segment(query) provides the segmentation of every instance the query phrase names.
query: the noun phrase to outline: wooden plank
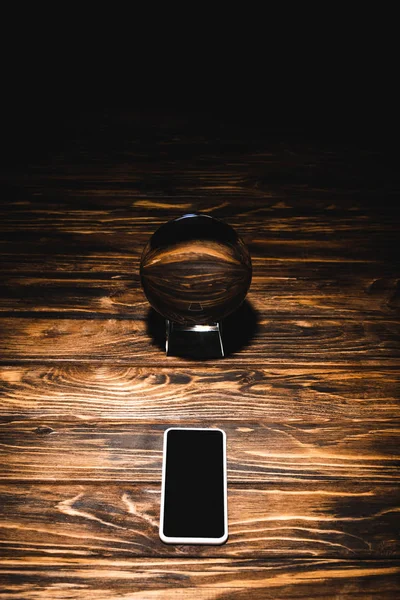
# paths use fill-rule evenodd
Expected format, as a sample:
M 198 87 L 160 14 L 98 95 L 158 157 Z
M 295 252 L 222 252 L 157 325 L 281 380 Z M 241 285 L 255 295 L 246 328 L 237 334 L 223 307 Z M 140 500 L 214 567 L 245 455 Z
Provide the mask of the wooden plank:
M 350 238 L 330 240 L 326 238 L 322 240 L 271 239 L 264 234 L 259 238 L 247 243 L 252 257 L 254 276 L 275 275 L 305 277 L 322 272 L 333 278 L 338 274 L 373 277 L 399 277 L 398 266 L 399 254 L 392 249 L 398 237 L 396 233 L 389 237 L 383 232 L 381 236 L 371 236 L 370 239 L 354 237 Z M 141 254 L 149 238 L 122 239 L 121 235 L 100 236 L 81 234 L 47 235 L 33 240 L 22 233 L 13 240 L 4 239 L 0 243 L 0 252 L 2 256 L 2 271 L 25 274 L 38 272 L 59 273 L 67 272 L 82 273 L 91 272 L 130 276 L 138 274 Z
M 324 260 L 394 260 L 399 257 L 395 243 L 399 227 L 398 219 L 389 213 L 384 220 L 363 214 L 358 217 L 346 215 L 345 219 L 317 215 L 310 218 L 287 216 L 273 219 L 269 214 L 256 214 L 251 218 L 244 212 L 235 219 L 230 218 L 224 219 L 236 229 L 248 246 L 252 257 L 282 258 Z M 98 220 L 89 211 L 82 222 L 81 215 L 72 213 L 67 220 L 62 214 L 58 218 L 49 211 L 44 224 L 33 212 L 28 224 L 18 215 L 2 228 L 0 251 L 6 254 L 76 254 L 92 255 L 115 253 L 139 257 L 150 236 L 162 223 L 185 213 L 169 210 L 164 218 L 155 219 L 139 218 L 134 215 Z M 152 210 L 157 210 L 156 202 Z
M 310 482 L 338 480 L 357 480 L 376 483 L 400 481 L 399 464 L 400 422 L 364 423 L 348 421 L 331 424 L 284 423 L 220 420 L 203 420 L 178 421 L 179 425 L 197 427 L 218 426 L 223 428 L 227 435 L 228 482 L 302 482 L 306 485 Z M 162 443 L 163 429 L 178 424 L 172 421 L 159 424 L 142 422 L 103 421 L 99 423 L 72 424 L 59 419 L 53 421 L 41 420 L 39 425 L 34 419 L 0 424 L 0 444 L 2 459 L 0 463 L 0 479 L 9 481 L 132 482 L 160 482 L 162 467 Z
M 272 181 L 268 187 L 254 195 L 251 190 L 243 189 L 241 194 L 221 191 L 217 195 L 207 190 L 197 194 L 175 195 L 165 189 L 162 195 L 153 196 L 144 190 L 140 194 L 129 180 L 109 181 L 108 185 L 100 178 L 98 188 L 95 181 L 67 185 L 63 178 L 49 178 L 48 174 L 38 177 L 33 172 L 8 183 L 0 176 L 0 195 L 2 199 L 0 213 L 5 219 L 0 225 L 3 231 L 9 230 L 7 224 L 13 220 L 18 228 L 24 221 L 29 229 L 36 219 L 41 226 L 49 228 L 51 215 L 57 224 L 62 216 L 65 225 L 88 220 L 91 214 L 96 230 L 103 223 L 103 228 L 112 222 L 118 230 L 126 224 L 156 224 L 184 213 L 207 211 L 217 218 L 232 220 L 240 227 L 246 226 L 246 222 L 238 219 L 246 213 L 252 221 L 258 216 L 265 217 L 266 224 L 284 222 L 292 229 L 288 217 L 296 219 L 321 219 L 326 222 L 329 231 L 344 220 L 353 218 L 358 230 L 363 219 L 372 226 L 372 217 L 376 220 L 375 231 L 381 222 L 388 224 L 390 215 L 398 222 L 398 208 L 393 199 L 397 192 L 396 185 L 376 181 L 368 186 L 368 173 L 364 172 L 357 187 L 349 182 L 339 189 L 334 183 L 315 186 L 313 179 L 301 185 L 286 180 L 280 185 Z M 246 155 L 244 161 L 252 160 Z
M 43 254 L 43 247 L 36 251 L 22 251 L 15 249 L 11 252 L 0 252 L 2 277 L 34 277 L 62 279 L 78 277 L 84 279 L 120 280 L 135 284 L 139 281 L 140 253 L 134 254 L 128 250 L 122 253 L 113 249 L 105 251 L 91 247 L 85 254 L 77 245 L 73 255 L 66 253 L 70 244 L 53 247 L 54 252 Z M 376 281 L 383 280 L 383 286 L 386 279 L 399 279 L 398 264 L 394 258 L 382 257 L 379 253 L 375 255 L 371 255 L 363 259 L 345 257 L 339 258 L 331 257 L 313 258 L 305 253 L 302 259 L 291 257 L 252 257 L 253 269 L 253 281 L 250 293 L 257 282 L 261 283 L 263 278 L 289 278 L 297 280 L 305 279 L 311 281 L 317 280 L 338 281 L 343 280 L 343 285 L 347 287 L 360 278 L 369 279 L 372 285 Z
M 140 254 L 149 237 L 163 222 L 187 212 L 203 211 L 225 220 L 237 229 L 249 246 L 253 259 L 255 276 L 298 276 L 317 275 L 326 271 L 331 278 L 343 272 L 351 277 L 365 275 L 372 277 L 398 276 L 397 232 L 399 227 L 398 211 L 381 211 L 381 194 L 378 202 L 364 206 L 362 201 L 348 198 L 337 205 L 332 197 L 312 202 L 308 198 L 299 200 L 265 197 L 256 201 L 243 197 L 238 200 L 230 196 L 215 200 L 208 198 L 187 198 L 182 201 L 166 198 L 158 200 L 110 197 L 97 194 L 95 204 L 85 207 L 85 196 L 77 199 L 75 192 L 65 199 L 65 190 L 63 199 L 51 196 L 32 196 L 4 206 L 0 219 L 2 270 L 17 272 L 98 272 L 103 274 L 112 271 L 117 275 L 133 276 L 138 272 Z
M 9 190 L 0 183 L 0 195 L 3 201 L 0 207 L 0 232 L 11 234 L 15 231 L 23 231 L 29 236 L 40 231 L 47 234 L 57 231 L 68 233 L 118 234 L 125 235 L 137 231 L 139 235 L 149 235 L 166 220 L 178 217 L 185 213 L 206 212 L 217 218 L 225 220 L 240 231 L 242 235 L 252 237 L 263 229 L 274 239 L 279 233 L 285 240 L 289 234 L 300 239 L 315 236 L 338 234 L 360 236 L 366 233 L 392 232 L 400 222 L 396 204 L 388 205 L 384 212 L 377 202 L 382 192 L 374 189 L 357 193 L 339 193 L 332 189 L 329 195 L 320 194 L 318 198 L 310 198 L 308 188 L 291 197 L 288 191 L 274 191 L 256 197 L 223 195 L 217 198 L 205 195 L 174 198 L 168 197 L 162 198 L 132 197 L 129 188 L 115 195 L 91 191 L 81 193 L 66 189 L 61 185 L 53 190 L 46 184 L 41 190 L 33 188 L 27 182 L 16 190 Z
M 149 600 L 170 600 L 172 594 L 179 599 L 219 600 L 251 598 L 257 600 L 283 598 L 361 598 L 365 600 L 375 598 L 392 599 L 397 595 L 400 570 L 400 560 L 312 559 L 263 560 L 210 558 L 177 560 L 173 558 L 95 559 L 91 557 L 63 559 L 57 556 L 48 557 L 32 553 L 21 560 L 18 556 L 8 556 L 1 561 L 0 576 L 3 582 L 0 598 L 17 598 L 23 600 L 41 597 L 49 597 L 53 600 L 65 600 L 74 598 L 108 600 L 119 598 Z
M 256 311 L 265 315 L 297 315 L 335 318 L 353 316 L 374 317 L 391 316 L 399 313 L 400 306 L 400 291 L 399 280 L 395 278 L 348 276 L 318 277 L 291 277 L 262 275 L 259 268 L 253 279 L 250 293 L 248 297 Z M 94 314 L 139 316 L 149 307 L 141 287 L 137 271 L 130 277 L 118 275 L 113 277 L 84 273 L 77 275 L 70 273 L 11 275 L 3 276 L 3 289 L 0 301 L 0 312 L 12 316 L 28 312 L 39 313 L 66 313 L 77 316 L 83 313 L 87 316 Z
M 241 314 L 235 312 L 235 318 L 225 323 L 224 340 L 227 356 L 224 360 L 224 365 L 255 364 L 262 362 L 264 366 L 285 364 L 289 366 L 314 365 L 323 367 L 337 365 L 391 366 L 399 364 L 399 323 L 395 321 L 368 321 L 303 319 L 299 320 L 268 319 L 261 315 L 258 321 L 252 309 L 247 304 Z M 137 365 L 146 365 L 163 362 L 164 366 L 188 364 L 188 360 L 165 356 L 165 322 L 152 312 L 147 320 L 129 319 L 48 319 L 0 318 L 1 343 L 0 352 L 2 362 L 25 360 L 36 361 L 91 361 Z
M 125 557 L 201 557 L 261 558 L 278 557 L 373 558 L 396 557 L 399 553 L 399 541 L 394 534 L 397 529 L 400 500 L 399 486 L 389 484 L 368 484 L 357 482 L 309 482 L 305 488 L 304 483 L 230 484 L 228 491 L 229 517 L 229 541 L 221 547 L 165 545 L 158 538 L 160 484 L 73 485 L 66 481 L 62 484 L 9 484 L 0 486 L 0 498 L 3 518 L 0 524 L 2 547 L 5 555 L 13 556 L 14 549 L 24 553 L 54 554 L 61 558 L 94 557 L 103 558 L 111 556 L 116 560 Z
M 2 396 L 0 415 L 2 421 L 16 424 L 21 421 L 32 421 L 32 429 L 51 421 L 69 422 L 76 425 L 97 423 L 101 420 L 142 422 L 147 423 L 183 422 L 199 419 L 216 423 L 227 420 L 237 421 L 239 426 L 243 421 L 258 420 L 275 424 L 334 425 L 341 423 L 375 425 L 380 429 L 386 424 L 395 423 L 400 417 L 397 370 L 385 369 L 365 370 L 359 367 L 341 368 L 292 368 L 283 365 L 272 369 L 261 366 L 225 366 L 225 362 L 213 365 L 187 363 L 178 367 L 133 367 L 129 365 L 102 364 L 98 365 L 75 363 L 42 365 L 26 364 L 0 367 L 0 389 Z
M 311 203 L 306 193 L 306 200 L 263 196 L 259 199 L 225 197 L 221 199 L 203 198 L 177 200 L 165 198 L 158 200 L 128 198 L 121 208 L 121 200 L 96 195 L 97 204 L 85 206 L 85 195 L 77 201 L 75 192 L 68 193 L 60 188 L 59 192 L 64 194 L 62 199 L 49 196 L 31 196 L 4 206 L 0 223 L 1 238 L 0 249 L 4 255 L 21 255 L 21 263 L 29 266 L 29 257 L 33 255 L 45 267 L 57 257 L 62 261 L 64 255 L 74 256 L 74 270 L 85 271 L 85 264 L 81 262 L 93 255 L 108 260 L 118 253 L 123 261 L 130 260 L 130 267 L 124 273 L 132 273 L 132 260 L 137 261 L 148 238 L 163 222 L 189 212 L 203 211 L 225 220 L 237 229 L 247 243 L 254 259 L 295 260 L 299 263 L 312 261 L 357 262 L 371 262 L 378 267 L 388 262 L 395 268 L 399 258 L 396 242 L 400 216 L 396 210 L 381 211 L 382 199 L 364 207 L 363 200 L 348 199 L 336 205 L 333 196 Z M 7 190 L 2 194 L 7 198 Z

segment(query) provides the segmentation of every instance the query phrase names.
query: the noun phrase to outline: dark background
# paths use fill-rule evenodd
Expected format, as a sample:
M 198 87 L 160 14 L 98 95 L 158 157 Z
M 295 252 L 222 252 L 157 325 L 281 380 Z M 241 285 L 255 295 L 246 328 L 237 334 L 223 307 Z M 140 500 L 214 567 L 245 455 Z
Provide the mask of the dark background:
M 396 55 L 390 31 L 381 28 L 381 38 L 366 28 L 361 39 L 356 31 L 344 41 L 341 30 L 331 36 L 321 27 L 316 41 L 309 40 L 305 31 L 298 39 L 278 38 L 271 43 L 268 30 L 250 46 L 241 38 L 212 52 L 204 39 L 192 55 L 190 46 L 171 51 L 171 43 L 154 47 L 148 42 L 137 55 L 133 47 L 127 52 L 107 54 L 109 40 L 103 40 L 104 48 L 97 44 L 92 52 L 78 50 L 72 37 L 62 49 L 46 43 L 38 37 L 7 61 L 2 75 L 1 126 L 4 168 L 64 149 L 67 140 L 75 138 L 73 128 L 78 123 L 81 132 L 83 122 L 88 131 L 100 121 L 106 123 L 128 113 L 137 119 L 138 125 L 151 121 L 161 128 L 179 123 L 180 131 L 224 136 L 228 131 L 252 130 L 255 136 L 295 136 L 301 139 L 384 147 L 392 155 L 397 154 L 398 110 Z

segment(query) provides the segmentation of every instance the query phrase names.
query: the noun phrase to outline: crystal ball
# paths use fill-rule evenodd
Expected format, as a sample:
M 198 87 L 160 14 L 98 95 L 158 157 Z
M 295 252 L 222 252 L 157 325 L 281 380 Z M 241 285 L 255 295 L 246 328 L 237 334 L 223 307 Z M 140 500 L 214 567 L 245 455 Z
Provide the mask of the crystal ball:
M 238 308 L 245 298 L 251 282 L 252 268 L 249 251 L 242 240 L 231 226 L 208 215 L 198 214 L 188 214 L 164 224 L 154 233 L 145 247 L 141 259 L 140 271 L 142 285 L 148 301 L 154 309 L 166 318 L 180 324 L 197 325 L 208 325 L 218 322 Z

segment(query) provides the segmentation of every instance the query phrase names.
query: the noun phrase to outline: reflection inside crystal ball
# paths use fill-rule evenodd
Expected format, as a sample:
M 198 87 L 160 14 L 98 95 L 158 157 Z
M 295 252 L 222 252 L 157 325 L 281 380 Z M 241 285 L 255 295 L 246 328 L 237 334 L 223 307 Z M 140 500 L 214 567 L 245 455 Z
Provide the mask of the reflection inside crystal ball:
M 244 243 L 231 226 L 208 215 L 196 214 L 188 214 L 164 224 L 153 234 L 143 251 L 140 268 L 142 285 L 148 300 L 154 309 L 166 318 L 180 324 L 210 324 L 218 322 L 239 307 L 246 295 L 250 285 L 252 272 L 250 255 Z

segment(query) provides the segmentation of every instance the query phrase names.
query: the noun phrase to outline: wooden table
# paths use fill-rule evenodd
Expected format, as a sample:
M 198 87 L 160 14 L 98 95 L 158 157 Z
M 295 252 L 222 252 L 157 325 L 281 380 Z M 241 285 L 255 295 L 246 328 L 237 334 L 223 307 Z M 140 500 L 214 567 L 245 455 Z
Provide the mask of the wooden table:
M 319 139 L 272 133 L 260 128 L 191 117 L 133 113 L 93 113 L 50 122 L 42 134 L 39 125 L 10 158 L 1 179 L 1 455 L 1 598 L 98 599 L 213 598 L 393 598 L 399 595 L 399 408 L 398 395 L 399 339 L 399 176 L 395 160 L 374 145 L 333 138 Z M 140 285 L 138 270 L 141 251 L 152 232 L 166 220 L 197 210 L 225 220 L 241 234 L 253 257 L 253 281 L 246 305 L 226 327 L 229 355 L 221 361 L 196 362 L 164 356 L 162 322 L 150 310 Z M 228 437 L 229 541 L 222 547 L 166 546 L 159 541 L 158 530 L 163 431 L 170 425 L 223 427 Z

